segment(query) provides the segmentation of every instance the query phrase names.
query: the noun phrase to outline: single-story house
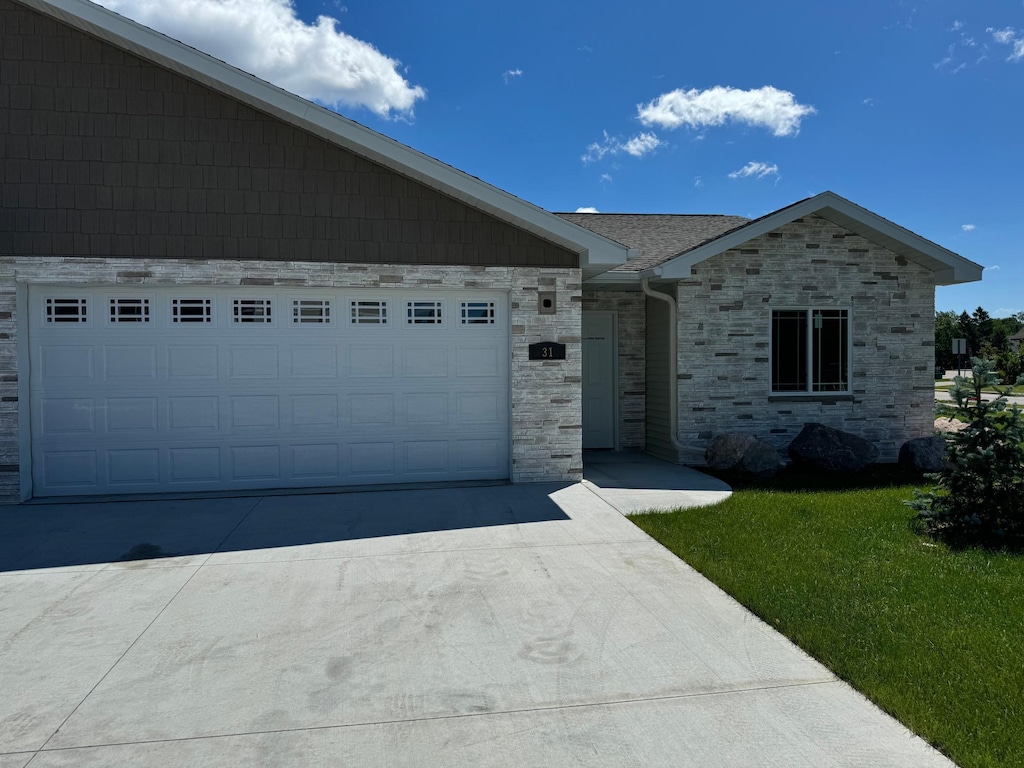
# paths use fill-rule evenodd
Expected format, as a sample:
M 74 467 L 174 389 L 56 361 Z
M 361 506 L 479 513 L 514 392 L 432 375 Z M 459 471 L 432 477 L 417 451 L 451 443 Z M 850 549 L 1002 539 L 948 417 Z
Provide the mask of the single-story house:
M 901 441 L 930 431 L 934 286 L 980 279 L 980 267 L 828 192 L 752 222 L 734 217 L 555 215 L 85 0 L 0 0 L 0 496 L 8 500 L 47 496 L 333 486 L 471 479 L 578 480 L 585 448 L 642 448 L 673 460 L 692 460 L 718 431 L 748 431 L 783 445 L 805 421 L 823 421 L 870 437 L 893 459 Z

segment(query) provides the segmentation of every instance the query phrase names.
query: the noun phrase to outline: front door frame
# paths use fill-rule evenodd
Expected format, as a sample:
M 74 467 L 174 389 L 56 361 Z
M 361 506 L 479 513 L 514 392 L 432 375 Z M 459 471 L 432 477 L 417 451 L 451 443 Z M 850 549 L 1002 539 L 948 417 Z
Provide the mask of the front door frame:
M 611 449 L 617 451 L 621 450 L 619 422 L 619 364 L 618 360 L 619 354 L 618 312 L 614 310 L 583 310 L 583 316 L 607 315 L 611 320 L 611 342 L 612 348 L 611 361 L 612 406 L 611 410 L 612 428 L 612 445 Z M 581 378 L 581 420 L 582 418 L 582 395 L 583 383 Z M 586 348 L 581 342 L 581 350 Z M 581 337 L 583 328 L 581 319 Z

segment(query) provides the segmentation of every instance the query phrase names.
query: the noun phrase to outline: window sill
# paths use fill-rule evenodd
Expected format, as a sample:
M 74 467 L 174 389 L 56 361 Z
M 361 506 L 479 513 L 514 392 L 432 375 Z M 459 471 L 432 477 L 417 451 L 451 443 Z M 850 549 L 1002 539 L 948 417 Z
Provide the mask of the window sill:
M 838 394 L 820 393 L 808 394 L 802 393 L 789 395 L 785 394 L 776 393 L 769 396 L 768 403 L 803 402 L 853 402 L 855 398 L 854 394 Z

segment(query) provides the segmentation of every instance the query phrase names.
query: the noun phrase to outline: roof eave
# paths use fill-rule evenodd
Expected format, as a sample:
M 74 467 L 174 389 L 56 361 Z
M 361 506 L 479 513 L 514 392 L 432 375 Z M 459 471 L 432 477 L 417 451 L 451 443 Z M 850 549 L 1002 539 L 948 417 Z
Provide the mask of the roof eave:
M 200 83 L 404 175 L 579 255 L 581 268 L 602 271 L 625 263 L 628 251 L 624 246 L 557 217 L 536 206 L 314 103 L 288 92 L 182 43 L 86 0 L 17 0 L 23 5 L 114 45 L 135 55 Z
M 641 276 L 668 279 L 684 279 L 690 276 L 695 265 L 805 216 L 816 214 L 865 237 L 897 254 L 923 266 L 934 272 L 937 285 L 950 285 L 981 280 L 983 267 L 871 212 L 831 192 L 825 192 L 777 211 L 670 260 L 657 267 L 642 271 Z

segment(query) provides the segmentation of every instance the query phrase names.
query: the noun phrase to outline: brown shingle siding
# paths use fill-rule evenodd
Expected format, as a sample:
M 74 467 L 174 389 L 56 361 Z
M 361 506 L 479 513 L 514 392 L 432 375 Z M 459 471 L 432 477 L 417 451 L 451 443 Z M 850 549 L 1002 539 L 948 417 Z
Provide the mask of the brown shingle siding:
M 319 138 L 7 0 L 0 0 L 0 171 L 5 209 L 60 212 L 39 231 L 36 219 L 4 216 L 0 255 L 106 256 L 120 254 L 144 258 L 306 258 L 319 261 L 425 263 L 549 267 L 577 267 L 578 256 Z

